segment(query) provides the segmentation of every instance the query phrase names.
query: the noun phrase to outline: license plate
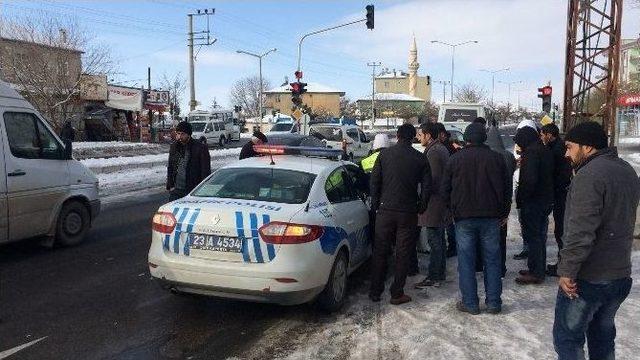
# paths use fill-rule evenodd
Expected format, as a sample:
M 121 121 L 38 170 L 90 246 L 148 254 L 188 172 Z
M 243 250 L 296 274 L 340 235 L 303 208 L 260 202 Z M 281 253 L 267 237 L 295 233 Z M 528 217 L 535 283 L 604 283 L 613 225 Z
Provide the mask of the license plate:
M 235 253 L 242 253 L 242 239 L 235 237 L 228 237 L 215 235 L 195 234 L 189 234 L 188 238 L 191 249 Z

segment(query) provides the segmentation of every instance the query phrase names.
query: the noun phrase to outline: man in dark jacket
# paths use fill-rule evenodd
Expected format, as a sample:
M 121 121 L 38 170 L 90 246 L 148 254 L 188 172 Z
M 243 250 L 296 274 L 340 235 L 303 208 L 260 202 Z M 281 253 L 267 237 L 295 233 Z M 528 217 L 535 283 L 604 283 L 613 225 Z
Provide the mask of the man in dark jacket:
M 449 211 L 440 191 L 440 186 L 445 167 L 449 158 L 449 153 L 445 146 L 438 139 L 438 129 L 434 123 L 428 123 L 421 125 L 418 135 L 418 138 L 425 149 L 424 153 L 426 154 L 431 172 L 432 178 L 432 192 L 430 195 L 427 210 L 418 217 L 418 227 L 426 227 L 426 234 L 430 249 L 430 256 L 429 260 L 428 273 L 425 279 L 419 283 L 415 284 L 415 288 L 422 289 L 431 286 L 439 287 L 446 277 L 446 244 L 444 236 L 445 228 L 450 222 Z
M 242 148 L 239 156 L 239 160 L 244 160 L 242 159 L 258 156 L 258 153 L 253 149 L 254 145 L 260 145 L 268 142 L 267 138 L 261 131 L 255 130 L 251 139 L 251 140 L 246 143 Z
M 572 171 L 570 162 L 565 156 L 566 151 L 565 142 L 560 138 L 558 127 L 554 124 L 547 124 L 541 128 L 541 138 L 544 144 L 552 150 L 554 161 L 553 180 L 554 178 L 554 201 L 553 206 L 554 234 L 560 252 L 563 246 L 562 238 L 563 234 L 563 226 L 566 198 L 569 185 L 571 181 Z M 547 265 L 547 275 L 552 276 L 556 276 L 557 268 L 557 264 Z
M 484 125 L 472 122 L 465 130 L 464 137 L 468 145 L 451 157 L 445 169 L 442 186 L 445 199 L 449 205 L 455 221 L 458 258 L 459 285 L 462 299 L 457 305 L 457 310 L 473 314 L 479 314 L 479 304 L 475 271 L 476 267 L 476 249 L 480 246 L 483 252 L 484 274 L 486 289 L 486 302 L 489 313 L 500 313 L 502 304 L 501 297 L 502 290 L 499 236 L 500 221 L 508 216 L 508 210 L 510 205 L 505 163 L 502 156 L 483 144 L 487 137 Z
M 566 136 L 567 154 L 570 158 L 575 172 L 567 198 L 564 226 L 564 244 L 558 266 L 559 288 L 557 296 L 553 334 L 555 349 L 560 359 L 584 359 L 584 346 L 586 334 L 590 359 L 615 359 L 615 316 L 618 309 L 629 293 L 632 285 L 631 272 L 631 254 L 636 213 L 640 197 L 640 182 L 633 168 L 626 162 L 618 157 L 616 149 L 607 147 L 607 137 L 601 125 L 593 122 L 584 122 L 571 129 Z
M 176 127 L 176 141 L 171 145 L 167 171 L 167 180 L 166 189 L 170 191 L 170 201 L 184 197 L 211 173 L 210 155 L 207 146 L 199 142 L 195 141 L 191 138 L 192 130 L 190 122 L 182 121 Z
M 379 301 L 384 288 L 385 275 L 388 255 L 394 242 L 396 248 L 394 281 L 390 289 L 392 304 L 397 305 L 411 301 L 410 297 L 404 293 L 404 287 L 412 255 L 416 246 L 416 240 L 417 214 L 421 214 L 426 210 L 431 192 L 431 172 L 426 156 L 414 149 L 411 144 L 416 135 L 416 131 L 413 125 L 405 124 L 398 128 L 397 135 L 398 143 L 390 148 L 382 150 L 375 163 L 370 179 L 372 209 L 376 211 L 375 238 L 373 257 L 371 286 L 369 296 L 371 300 L 375 302 Z M 417 193 L 420 185 L 420 194 Z
M 550 149 L 544 146 L 537 131 L 527 126 L 518 130 L 513 140 L 522 150 L 519 182 L 516 197 L 516 204 L 520 212 L 523 241 L 528 244 L 528 270 L 521 270 L 516 281 L 519 285 L 539 284 L 544 281 L 546 270 L 546 239 L 547 221 L 553 202 L 553 155 Z

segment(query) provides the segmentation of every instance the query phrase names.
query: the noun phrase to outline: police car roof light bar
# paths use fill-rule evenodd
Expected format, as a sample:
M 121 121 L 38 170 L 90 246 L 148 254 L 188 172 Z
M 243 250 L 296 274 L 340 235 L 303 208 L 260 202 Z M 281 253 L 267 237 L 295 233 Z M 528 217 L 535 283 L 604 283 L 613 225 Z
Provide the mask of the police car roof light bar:
M 265 155 L 295 155 L 310 156 L 330 158 L 338 158 L 344 154 L 342 150 L 328 148 L 318 147 L 291 146 L 281 145 L 254 145 L 254 149 L 257 153 Z

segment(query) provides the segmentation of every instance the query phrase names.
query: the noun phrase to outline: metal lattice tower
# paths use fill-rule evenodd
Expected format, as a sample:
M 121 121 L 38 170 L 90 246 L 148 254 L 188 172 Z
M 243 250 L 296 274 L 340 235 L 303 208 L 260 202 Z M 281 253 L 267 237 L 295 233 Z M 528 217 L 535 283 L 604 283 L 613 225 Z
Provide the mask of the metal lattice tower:
M 566 45 L 566 57 L 564 99 L 564 118 L 563 127 L 566 131 L 579 122 L 587 120 L 600 121 L 612 136 L 615 132 L 615 116 L 618 81 L 619 57 L 622 8 L 623 0 L 569 0 Z

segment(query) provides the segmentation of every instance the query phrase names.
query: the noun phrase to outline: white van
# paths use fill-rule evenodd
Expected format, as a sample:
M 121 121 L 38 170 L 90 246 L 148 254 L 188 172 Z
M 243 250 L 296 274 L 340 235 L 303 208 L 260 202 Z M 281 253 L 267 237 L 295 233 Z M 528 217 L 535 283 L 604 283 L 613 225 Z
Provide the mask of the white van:
M 466 128 L 466 126 L 470 124 L 478 117 L 482 117 L 486 119 L 488 123 L 493 119 L 493 111 L 489 106 L 478 103 L 444 103 L 440 105 L 438 117 L 438 122 L 457 128 L 463 133 Z
M 72 158 L 71 148 L 64 145 L 51 128 L 31 104 L 5 83 L 0 80 L 0 148 L 2 153 L 0 159 L 0 244 L 41 236 L 47 236 L 55 240 L 57 244 L 65 246 L 80 244 L 100 210 L 100 200 L 98 194 L 98 181 L 95 175 L 85 166 Z
M 360 128 L 355 125 L 341 125 L 337 123 L 318 123 L 310 125 L 309 134 L 323 141 L 327 147 L 331 148 L 344 150 L 350 160 L 358 159 L 368 156 L 372 146 L 371 142 L 364 132 Z
M 220 121 L 191 121 L 192 131 L 192 138 L 198 140 L 204 144 L 208 145 L 212 145 L 216 144 L 223 148 L 225 142 L 225 138 L 226 132 L 224 123 Z

